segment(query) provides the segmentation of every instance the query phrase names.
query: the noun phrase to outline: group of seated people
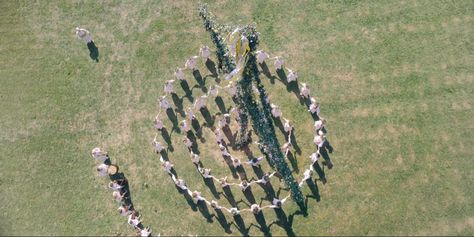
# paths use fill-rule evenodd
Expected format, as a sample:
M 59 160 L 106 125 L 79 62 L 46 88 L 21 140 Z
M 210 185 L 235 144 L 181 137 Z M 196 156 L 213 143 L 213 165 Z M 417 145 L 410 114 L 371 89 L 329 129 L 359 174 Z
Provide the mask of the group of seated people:
M 141 216 L 138 211 L 134 207 L 131 201 L 128 190 L 128 182 L 125 177 L 119 178 L 115 178 L 114 176 L 118 170 L 118 166 L 110 164 L 110 159 L 107 153 L 97 147 L 92 150 L 92 156 L 94 160 L 100 163 L 97 168 L 98 175 L 102 177 L 108 175 L 111 179 L 108 186 L 112 191 L 112 196 L 115 201 L 119 204 L 118 211 L 121 216 L 128 217 L 128 222 L 136 231 L 137 236 L 151 236 L 152 230 L 148 227 L 144 227 L 142 223 Z

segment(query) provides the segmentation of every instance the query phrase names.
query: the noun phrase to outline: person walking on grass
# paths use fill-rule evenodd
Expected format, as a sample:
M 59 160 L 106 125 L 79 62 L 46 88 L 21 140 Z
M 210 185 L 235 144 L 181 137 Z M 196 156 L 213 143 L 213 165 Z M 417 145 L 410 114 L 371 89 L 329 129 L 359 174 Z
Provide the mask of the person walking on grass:
M 159 116 L 158 114 L 155 118 L 154 123 L 153 121 L 154 126 L 157 130 L 161 130 L 165 127 L 163 122 L 159 117 Z
M 174 75 L 177 80 L 182 81 L 186 81 L 184 71 L 183 73 L 183 69 L 178 67 L 178 68 L 175 69 Z
M 309 107 L 309 110 L 307 111 L 311 112 L 312 115 L 315 115 L 319 117 L 320 112 L 320 108 L 319 101 L 318 103 L 314 97 L 311 97 L 310 99 L 311 103 Z
M 92 37 L 89 31 L 85 29 L 77 27 L 75 29 L 75 34 L 78 39 L 82 40 L 87 44 L 91 43 L 92 41 Z

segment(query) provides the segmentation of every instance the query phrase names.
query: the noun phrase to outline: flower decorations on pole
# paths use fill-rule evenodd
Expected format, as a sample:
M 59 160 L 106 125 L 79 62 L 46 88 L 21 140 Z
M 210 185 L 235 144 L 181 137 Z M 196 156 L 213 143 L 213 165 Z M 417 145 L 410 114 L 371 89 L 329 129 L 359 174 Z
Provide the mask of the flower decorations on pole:
M 285 160 L 279 143 L 276 136 L 274 126 L 271 117 L 271 109 L 267 99 L 267 94 L 260 80 L 255 53 L 259 40 L 255 25 L 248 25 L 235 29 L 228 37 L 231 41 L 233 51 L 231 56 L 223 37 L 219 34 L 228 31 L 228 27 L 223 26 L 216 23 L 213 16 L 208 10 L 206 5 L 199 6 L 199 14 L 204 22 L 204 26 L 211 36 L 211 38 L 217 49 L 218 67 L 225 73 L 234 74 L 227 79 L 233 79 L 237 77 L 237 96 L 236 100 L 238 105 L 240 128 L 238 140 L 240 146 L 246 145 L 249 139 L 247 132 L 248 121 L 248 117 L 250 117 L 255 131 L 259 138 L 259 147 L 263 154 L 265 154 L 273 167 L 280 173 L 287 186 L 290 188 L 293 200 L 302 208 L 304 207 L 304 198 Z M 253 88 L 252 81 L 258 90 L 258 100 L 255 98 Z M 240 77 L 237 73 L 241 71 Z M 231 57 L 234 56 L 235 60 Z

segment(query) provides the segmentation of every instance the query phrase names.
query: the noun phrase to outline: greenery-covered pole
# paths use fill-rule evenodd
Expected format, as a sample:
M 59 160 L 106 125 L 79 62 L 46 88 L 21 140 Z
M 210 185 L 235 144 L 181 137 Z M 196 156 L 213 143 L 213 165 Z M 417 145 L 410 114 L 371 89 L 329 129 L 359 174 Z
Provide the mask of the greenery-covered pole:
M 228 31 L 227 27 L 219 24 L 215 21 L 213 16 L 207 9 L 206 5 L 201 5 L 199 8 L 199 15 L 203 20 L 205 29 L 210 33 L 211 38 L 217 49 L 216 51 L 218 62 L 218 70 L 228 74 L 232 72 L 236 69 L 236 65 L 233 59 L 229 55 L 229 51 L 226 44 L 224 40 L 220 34 L 222 32 Z M 238 148 L 247 144 L 249 140 L 247 129 L 248 129 L 248 112 L 246 107 L 242 103 L 238 103 L 239 119 L 240 127 L 237 139 L 237 144 Z M 242 92 L 241 88 L 237 84 L 237 101 L 242 101 Z
M 270 161 L 270 164 L 276 168 L 283 178 L 286 184 L 290 189 L 294 201 L 302 208 L 304 207 L 304 198 L 286 162 L 279 143 L 276 136 L 270 113 L 270 106 L 267 100 L 267 94 L 259 78 L 259 73 L 256 60 L 255 53 L 258 42 L 258 34 L 253 26 L 247 26 L 239 30 L 241 34 L 248 40 L 249 52 L 246 53 L 245 64 L 243 68 L 242 76 L 238 82 L 237 87 L 237 94 L 239 106 L 239 112 L 245 112 L 245 121 L 240 120 L 242 133 L 242 127 L 247 127 L 247 112 L 252 120 L 253 127 L 259 137 L 260 148 Z M 223 29 L 223 27 L 217 25 L 205 6 L 201 6 L 199 10 L 200 14 L 204 21 L 204 25 L 211 34 L 212 39 L 217 48 L 217 57 L 223 68 L 228 73 L 236 69 L 236 65 L 229 55 L 227 47 L 219 33 L 218 29 Z M 255 98 L 251 82 L 255 82 L 259 97 L 259 103 Z M 245 136 L 241 133 L 240 136 Z

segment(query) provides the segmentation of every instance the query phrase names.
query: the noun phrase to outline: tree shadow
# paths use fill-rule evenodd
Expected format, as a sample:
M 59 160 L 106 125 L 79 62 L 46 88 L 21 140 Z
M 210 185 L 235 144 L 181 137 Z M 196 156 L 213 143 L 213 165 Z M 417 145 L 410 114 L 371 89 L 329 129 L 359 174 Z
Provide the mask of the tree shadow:
M 87 46 L 89 50 L 89 55 L 91 59 L 97 62 L 99 62 L 99 52 L 98 48 L 92 40 L 91 42 L 87 43 Z
M 199 86 L 204 93 L 207 93 L 207 88 L 205 86 L 205 81 L 201 75 L 199 70 L 194 70 L 193 73 L 193 75 Z
M 221 113 L 224 114 L 227 112 L 226 109 L 225 104 L 222 98 L 223 97 L 217 96 L 215 99 L 215 101 Z
M 173 125 L 173 129 L 178 129 L 178 119 L 176 115 L 173 110 L 174 109 L 168 108 L 166 111 L 166 113 L 169 119 L 172 123 Z
M 217 74 L 216 64 L 209 58 L 208 58 L 205 63 L 206 66 L 208 70 L 212 73 L 212 77 L 216 78 L 216 82 L 218 82 L 218 83 L 221 81 L 218 78 L 218 72 Z M 219 81 L 217 81 L 218 79 Z
M 213 115 L 212 117 L 207 107 L 203 107 L 205 108 L 201 108 L 200 111 L 204 118 L 206 122 L 205 126 L 206 125 L 208 127 L 212 127 L 214 123 Z
M 186 80 L 182 80 L 181 82 L 180 80 L 180 84 L 185 93 L 185 97 L 186 97 L 192 102 L 194 101 L 194 97 L 192 96 L 192 92 Z
M 219 193 L 218 193 L 215 185 L 214 182 L 213 178 L 205 178 L 203 177 L 204 182 L 205 184 L 209 189 L 213 195 L 216 199 L 220 199 Z
M 163 138 L 163 139 L 167 144 L 168 149 L 172 152 L 174 151 L 174 148 L 173 148 L 170 135 L 165 127 L 161 129 L 161 134 Z
M 291 151 L 289 153 L 288 151 L 287 157 L 290 162 L 292 166 L 294 171 L 297 173 L 299 173 L 298 162 L 294 156 L 293 155 Z
M 232 233 L 231 229 L 230 228 L 230 223 L 228 223 L 226 218 L 224 214 L 221 209 L 214 209 L 214 210 L 216 214 L 216 218 L 219 223 L 221 226 L 225 231 L 228 234 Z

